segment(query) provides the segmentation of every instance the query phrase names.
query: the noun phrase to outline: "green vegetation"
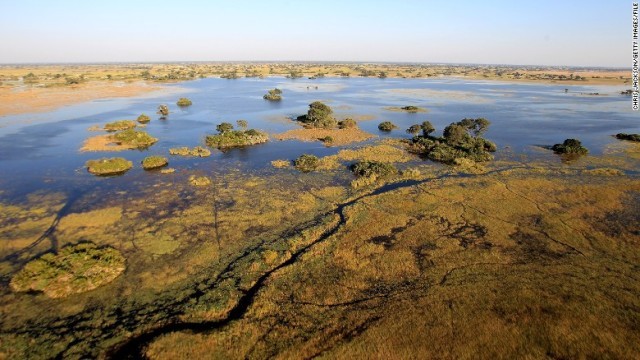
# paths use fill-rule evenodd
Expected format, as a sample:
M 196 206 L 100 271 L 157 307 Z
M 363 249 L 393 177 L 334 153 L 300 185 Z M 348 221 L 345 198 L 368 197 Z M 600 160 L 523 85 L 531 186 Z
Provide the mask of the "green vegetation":
M 157 114 L 161 115 L 162 119 L 163 118 L 169 115 L 169 109 L 167 105 L 161 104 L 163 105 L 159 105 L 157 110 Z
M 388 132 L 398 127 L 396 125 L 389 121 L 384 121 L 378 125 L 378 129 L 382 131 Z
M 104 158 L 96 160 L 91 160 L 87 161 L 85 165 L 88 171 L 93 174 L 102 176 L 123 174 L 127 171 L 132 168 L 133 164 L 132 162 L 120 157 L 114 158 Z
M 140 149 L 144 149 L 151 146 L 159 140 L 151 136 L 145 131 L 138 131 L 131 129 L 129 129 L 116 133 L 112 136 L 114 141 L 119 144 L 128 146 Z
M 417 112 L 421 109 L 419 107 L 415 106 L 405 106 L 401 108 L 401 109 L 408 112 Z
M 319 165 L 319 160 L 317 156 L 308 154 L 303 154 L 294 161 L 295 168 L 302 172 L 310 172 L 316 169 Z
M 28 263 L 13 277 L 10 283 L 11 289 L 18 292 L 29 291 L 43 292 L 47 296 L 53 298 L 59 298 L 92 290 L 110 282 L 120 275 L 125 270 L 125 260 L 118 250 L 110 247 L 98 247 L 91 243 L 81 243 L 76 245 L 67 246 L 61 249 L 58 254 L 48 253 L 39 258 Z
M 166 157 L 158 156 L 148 156 L 143 159 L 142 164 L 143 169 L 148 170 L 160 168 L 168 165 L 168 161 Z
M 392 164 L 383 162 L 375 161 L 363 160 L 365 161 L 360 161 L 354 164 L 350 167 L 351 171 L 358 177 L 369 177 L 373 176 L 380 177 L 385 177 L 397 174 L 397 170 Z
M 136 123 L 134 121 L 130 120 L 119 120 L 121 121 L 117 121 L 109 123 L 108 123 L 104 126 L 104 130 L 112 132 L 117 131 L 131 129 L 136 127 Z
M 186 98 L 180 98 L 177 102 L 177 106 L 184 107 L 190 106 L 192 105 L 192 101 L 190 99 Z
M 266 100 L 273 101 L 278 101 L 282 100 L 282 95 L 281 97 L 282 92 L 280 89 L 276 88 L 275 89 L 269 90 L 267 91 L 269 92 L 262 97 Z
M 615 135 L 616 138 L 620 140 L 625 140 L 629 141 L 640 142 L 640 134 L 633 134 L 619 133 Z
M 234 128 L 232 124 L 227 122 L 224 122 L 217 125 L 216 126 L 216 131 L 217 131 L 222 134 L 233 130 L 233 128 Z
M 315 101 L 309 105 L 309 109 L 306 115 L 298 116 L 297 120 L 303 123 L 307 126 L 315 128 L 323 128 L 328 129 L 335 128 L 337 124 L 336 120 L 333 116 L 333 111 L 330 107 L 323 103 L 319 101 Z
M 496 145 L 490 141 L 480 137 L 487 129 L 490 123 L 486 118 L 466 119 L 466 118 L 456 123 L 452 123 L 444 129 L 443 137 L 434 137 L 430 135 L 435 130 L 432 124 L 428 121 L 423 122 L 420 126 L 423 132 L 422 136 L 415 136 L 411 141 L 411 147 L 412 151 L 427 156 L 430 160 L 451 164 L 456 164 L 456 159 L 463 158 L 477 162 L 489 161 L 494 157 L 489 153 L 497 151 Z M 417 130 L 414 126 L 413 131 Z
M 347 118 L 338 122 L 338 128 L 341 129 L 346 129 L 355 128 L 358 126 L 356 121 L 354 119 L 350 118 Z
M 207 146 L 214 147 L 219 149 L 248 146 L 267 142 L 268 138 L 267 134 L 254 129 L 244 130 L 233 130 L 233 125 L 229 123 L 222 123 L 216 126 L 216 128 L 219 134 L 215 135 L 208 135 L 206 138 L 206 142 Z
M 326 136 L 322 138 L 319 140 L 328 145 L 332 144 L 334 141 L 333 137 L 331 136 Z
M 419 134 L 422 129 L 422 128 L 420 125 L 416 124 L 412 125 L 405 131 L 409 134 L 416 135 L 418 135 Z
M 291 161 L 287 160 L 277 159 L 279 160 L 275 160 L 271 161 L 271 165 L 276 168 L 287 168 L 291 165 Z
M 561 144 L 554 144 L 551 148 L 555 153 L 562 154 L 567 154 L 584 155 L 588 153 L 588 149 L 582 146 L 581 142 L 576 139 L 567 139 Z
M 248 122 L 245 120 L 239 119 L 241 120 L 237 120 L 236 123 L 243 131 L 247 130 L 248 126 Z
M 142 124 L 145 124 L 151 121 L 151 118 L 147 115 L 143 113 L 139 117 L 138 115 L 137 121 Z
M 172 148 L 168 151 L 172 155 L 188 156 L 201 157 L 207 157 L 211 155 L 211 151 L 209 149 L 199 146 L 197 146 L 191 149 L 187 147 Z

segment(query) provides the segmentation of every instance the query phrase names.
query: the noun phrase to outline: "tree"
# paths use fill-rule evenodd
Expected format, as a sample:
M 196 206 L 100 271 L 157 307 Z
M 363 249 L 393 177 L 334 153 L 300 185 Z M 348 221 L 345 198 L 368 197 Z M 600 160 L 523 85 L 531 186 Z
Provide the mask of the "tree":
M 429 122 L 431 121 L 424 121 L 420 126 L 423 132 L 423 136 L 426 137 L 427 137 L 432 133 L 436 130 L 435 129 L 434 126 Z
M 248 126 L 248 122 L 245 120 L 237 120 L 236 123 L 238 126 L 239 127 L 244 131 L 246 130 Z
M 387 132 L 396 128 L 398 127 L 389 121 L 384 121 L 378 125 L 378 128 L 379 130 Z
M 412 125 L 405 131 L 409 134 L 416 135 L 420 132 L 422 128 L 420 125 L 416 124 Z
M 490 121 L 484 118 L 477 118 L 475 119 L 465 118 L 458 123 L 463 126 L 472 132 L 474 136 L 478 137 L 482 135 L 487 129 L 490 124 Z
M 216 130 L 221 134 L 228 132 L 233 130 L 233 126 L 232 124 L 227 122 L 222 122 L 224 123 L 219 124 L 216 126 Z
M 467 143 L 469 135 L 465 126 L 464 126 L 459 123 L 452 123 L 444 129 L 443 135 L 446 140 L 447 144 L 454 146 L 461 146 Z
M 319 101 L 315 101 L 309 105 L 309 109 L 306 115 L 299 116 L 297 120 L 311 125 L 316 128 L 334 128 L 337 124 L 336 119 L 332 116 L 333 112 L 331 108 L 323 103 Z

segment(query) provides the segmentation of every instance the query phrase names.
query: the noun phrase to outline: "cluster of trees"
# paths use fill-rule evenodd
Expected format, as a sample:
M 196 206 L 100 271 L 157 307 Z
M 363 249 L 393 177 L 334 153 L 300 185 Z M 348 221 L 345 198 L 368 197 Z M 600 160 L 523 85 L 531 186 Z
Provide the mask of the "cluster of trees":
M 275 88 L 267 91 L 269 92 L 263 96 L 263 99 L 271 101 L 278 101 L 282 100 L 282 90 L 278 89 L 279 88 Z
M 489 153 L 497 151 L 496 145 L 492 142 L 481 137 L 490 126 L 490 121 L 484 118 L 466 118 L 458 122 L 452 123 L 445 128 L 441 137 L 431 135 L 435 130 L 434 126 L 428 121 L 418 124 L 413 125 L 406 131 L 414 136 L 411 142 L 411 146 L 412 150 L 426 156 L 430 159 L 436 161 L 451 164 L 458 158 L 465 158 L 479 162 L 492 160 L 493 156 Z
M 234 130 L 233 124 L 226 122 L 222 122 L 215 127 L 219 134 L 213 135 L 208 135 L 206 138 L 206 142 L 208 146 L 222 149 L 246 146 L 263 143 L 268 141 L 268 136 L 264 133 L 251 128 L 247 130 L 248 124 L 246 120 L 237 120 L 236 124 L 243 130 Z
M 306 115 L 302 115 L 297 117 L 297 121 L 299 121 L 310 127 L 317 128 L 323 128 L 328 129 L 335 128 L 338 124 L 337 120 L 333 117 L 333 111 L 330 107 L 323 103 L 319 101 L 315 101 L 309 105 L 309 109 Z
M 588 149 L 581 145 L 581 141 L 574 139 L 565 139 L 562 144 L 557 144 L 553 145 L 551 149 L 556 153 L 561 154 L 565 154 L 584 155 L 588 153 Z
M 635 134 L 617 133 L 615 137 L 620 140 L 625 140 L 629 141 L 640 142 L 640 134 Z

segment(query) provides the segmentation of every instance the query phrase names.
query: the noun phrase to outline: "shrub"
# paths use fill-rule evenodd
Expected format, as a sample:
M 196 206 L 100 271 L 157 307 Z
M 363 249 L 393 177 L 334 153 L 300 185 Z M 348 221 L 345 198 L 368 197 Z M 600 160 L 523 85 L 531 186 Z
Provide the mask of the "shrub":
M 334 141 L 333 137 L 329 136 L 326 136 L 320 139 L 323 143 L 328 144 L 334 143 L 332 142 Z
M 417 112 L 421 109 L 419 107 L 415 106 L 405 106 L 400 109 L 410 112 Z
M 389 121 L 384 121 L 378 125 L 378 129 L 382 131 L 388 132 L 398 127 Z
M 338 127 L 341 129 L 355 128 L 357 127 L 357 123 L 354 119 L 350 118 L 347 118 L 343 120 L 338 122 Z
M 237 120 L 236 123 L 242 130 L 246 130 L 248 126 L 248 122 L 245 120 Z
M 167 158 L 160 156 L 148 156 L 143 159 L 142 164 L 143 169 L 148 170 L 155 169 L 166 166 L 168 165 L 168 161 Z
M 234 127 L 233 126 L 231 123 L 224 122 L 220 124 L 219 123 L 216 127 L 216 130 L 221 134 L 226 133 L 224 132 L 232 131 Z
M 206 137 L 206 144 L 211 147 L 215 147 L 221 149 L 236 147 L 240 147 L 253 145 L 263 143 L 268 141 L 268 137 L 265 133 L 252 129 L 245 131 L 229 130 L 216 135 L 210 135 Z
M 186 98 L 180 98 L 177 102 L 177 106 L 183 107 L 190 106 L 192 105 L 192 101 L 190 99 Z
M 124 130 L 131 129 L 135 127 L 136 127 L 136 125 L 134 121 L 130 120 L 119 120 L 121 121 L 110 122 L 112 123 L 107 123 L 104 127 L 105 130 L 110 132 Z
M 116 157 L 114 158 L 104 158 L 96 160 L 91 160 L 87 161 L 85 165 L 90 173 L 101 176 L 114 175 L 122 174 L 132 168 L 133 163 L 123 158 Z
M 576 154 L 583 155 L 588 153 L 588 149 L 582 146 L 581 142 L 576 139 L 567 139 L 561 144 L 557 144 L 553 145 L 551 149 L 555 152 L 559 154 Z
M 147 148 L 152 145 L 158 141 L 158 139 L 151 136 L 147 133 L 143 131 L 137 131 L 132 129 L 128 129 L 117 133 L 113 135 L 113 138 L 117 143 L 127 145 L 141 149 Z
M 416 135 L 420 133 L 421 129 L 422 129 L 420 125 L 416 124 L 412 125 L 405 131 L 409 134 Z
M 142 115 L 138 116 L 137 121 L 142 124 L 150 122 L 151 118 L 145 114 L 140 114 Z
M 620 140 L 625 140 L 629 141 L 640 142 L 640 134 L 635 134 L 617 133 L 615 137 Z
M 426 137 L 427 137 L 432 133 L 436 130 L 435 129 L 434 126 L 429 122 L 431 121 L 425 121 L 421 124 L 421 128 L 423 132 L 423 136 Z
M 271 165 L 276 168 L 286 168 L 290 166 L 291 162 L 289 160 L 285 160 L 280 159 L 276 160 L 271 161 Z
M 187 147 L 173 148 L 169 149 L 169 153 L 172 155 L 188 156 L 203 157 L 207 157 L 211 155 L 211 151 L 203 147 L 197 146 L 192 149 L 190 149 Z
M 271 101 L 280 101 L 282 98 L 281 93 L 282 95 L 282 91 L 280 89 L 274 88 L 276 89 L 268 90 L 268 93 L 263 96 L 263 99 Z
M 319 160 L 317 156 L 307 154 L 303 154 L 298 158 L 294 161 L 294 165 L 299 171 L 306 172 L 310 172 L 316 169 L 319 164 Z
M 396 174 L 397 170 L 392 164 L 383 162 L 373 161 L 364 160 L 352 165 L 350 170 L 358 177 L 369 177 L 374 176 L 377 178 L 385 177 Z
M 169 110 L 168 106 L 163 104 L 158 106 L 157 114 L 159 114 L 163 117 L 164 117 L 168 116 L 169 112 Z
M 337 123 L 336 119 L 332 115 L 333 111 L 330 107 L 319 101 L 315 101 L 309 105 L 309 109 L 306 115 L 299 116 L 297 120 L 316 128 L 332 128 L 336 127 Z

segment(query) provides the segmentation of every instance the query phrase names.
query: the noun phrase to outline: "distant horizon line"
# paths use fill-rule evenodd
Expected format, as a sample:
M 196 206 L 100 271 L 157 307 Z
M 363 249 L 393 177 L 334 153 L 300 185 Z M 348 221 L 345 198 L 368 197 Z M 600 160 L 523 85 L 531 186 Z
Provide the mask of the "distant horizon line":
M 627 67 L 621 66 L 600 66 L 578 65 L 551 65 L 529 64 L 491 63 L 471 63 L 449 62 L 427 62 L 405 61 L 349 61 L 295 60 L 177 60 L 173 61 L 94 61 L 42 62 L 0 62 L 0 66 L 51 65 L 96 65 L 129 64 L 133 65 L 144 64 L 174 64 L 215 63 L 222 64 L 226 63 L 243 64 L 249 63 L 272 64 L 282 63 L 283 64 L 369 64 L 392 65 L 438 65 L 461 66 L 489 66 L 542 68 L 595 69 L 626 70 L 631 70 L 631 66 Z

